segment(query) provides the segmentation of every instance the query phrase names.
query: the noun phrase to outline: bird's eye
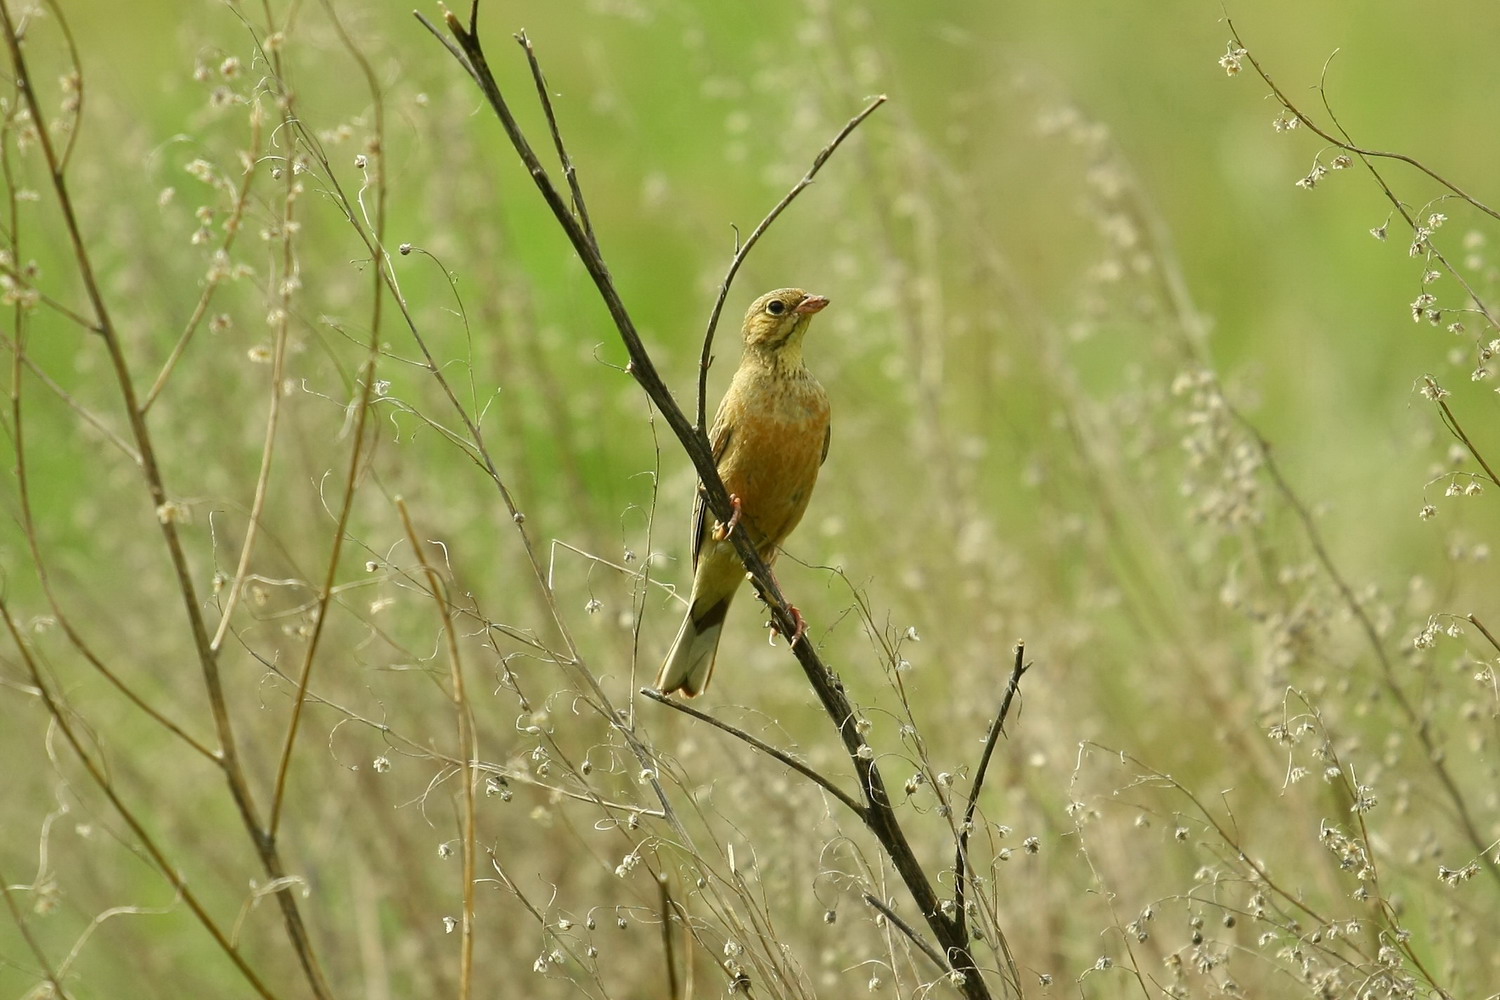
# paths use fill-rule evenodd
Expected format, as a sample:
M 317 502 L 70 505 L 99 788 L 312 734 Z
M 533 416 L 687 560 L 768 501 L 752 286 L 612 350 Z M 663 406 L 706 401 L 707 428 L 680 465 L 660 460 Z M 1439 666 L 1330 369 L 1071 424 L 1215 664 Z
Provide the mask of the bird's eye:
M 766 305 L 767 312 L 774 316 L 778 316 L 782 314 L 786 311 L 786 304 L 780 300 L 773 300 Z

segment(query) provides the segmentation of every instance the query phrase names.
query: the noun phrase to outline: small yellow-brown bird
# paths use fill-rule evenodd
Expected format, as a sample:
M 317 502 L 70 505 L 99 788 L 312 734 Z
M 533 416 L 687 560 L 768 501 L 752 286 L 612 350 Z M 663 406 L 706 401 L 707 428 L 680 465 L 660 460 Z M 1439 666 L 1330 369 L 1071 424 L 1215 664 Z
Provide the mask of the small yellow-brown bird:
M 750 306 L 743 324 L 744 353 L 712 425 L 710 439 L 717 467 L 736 509 L 728 525 L 710 522 L 701 492 L 695 505 L 692 530 L 694 578 L 687 614 L 655 682 L 662 694 L 680 691 L 688 698 L 700 694 L 708 685 L 728 607 L 746 575 L 730 536 L 733 531 L 746 531 L 767 564 L 774 564 L 780 545 L 803 517 L 830 441 L 830 406 L 826 392 L 803 364 L 803 341 L 812 318 L 828 304 L 828 298 L 787 287 L 763 295 Z

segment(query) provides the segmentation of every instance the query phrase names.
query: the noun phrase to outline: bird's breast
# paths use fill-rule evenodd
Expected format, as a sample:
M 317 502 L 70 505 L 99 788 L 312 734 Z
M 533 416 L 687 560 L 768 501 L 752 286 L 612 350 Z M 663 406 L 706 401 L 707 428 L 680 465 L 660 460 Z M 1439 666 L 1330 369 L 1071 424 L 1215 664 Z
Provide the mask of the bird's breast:
M 769 376 L 744 379 L 734 390 L 735 415 L 734 432 L 719 468 L 729 490 L 741 499 L 742 517 L 769 548 L 779 544 L 801 519 L 811 495 L 822 461 L 830 420 L 830 405 L 825 391 L 810 375 L 796 378 Z

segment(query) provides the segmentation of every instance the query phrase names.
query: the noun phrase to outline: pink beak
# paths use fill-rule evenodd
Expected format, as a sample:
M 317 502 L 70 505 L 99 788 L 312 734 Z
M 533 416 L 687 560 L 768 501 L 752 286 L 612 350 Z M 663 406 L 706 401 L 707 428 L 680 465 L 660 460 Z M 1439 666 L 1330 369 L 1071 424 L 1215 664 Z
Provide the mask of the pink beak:
M 808 295 L 794 308 L 794 312 L 800 314 L 813 314 L 819 312 L 829 304 L 829 298 L 819 295 Z

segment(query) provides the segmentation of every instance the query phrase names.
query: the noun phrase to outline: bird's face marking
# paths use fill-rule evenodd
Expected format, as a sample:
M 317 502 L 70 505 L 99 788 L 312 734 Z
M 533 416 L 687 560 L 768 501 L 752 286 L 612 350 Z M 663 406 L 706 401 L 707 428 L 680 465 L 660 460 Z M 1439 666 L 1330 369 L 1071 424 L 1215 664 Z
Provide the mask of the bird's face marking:
M 824 308 L 828 303 L 828 299 L 796 288 L 785 288 L 770 292 L 757 299 L 747 311 L 744 326 L 746 345 L 776 348 L 789 341 L 794 334 L 804 331 L 812 315 Z

